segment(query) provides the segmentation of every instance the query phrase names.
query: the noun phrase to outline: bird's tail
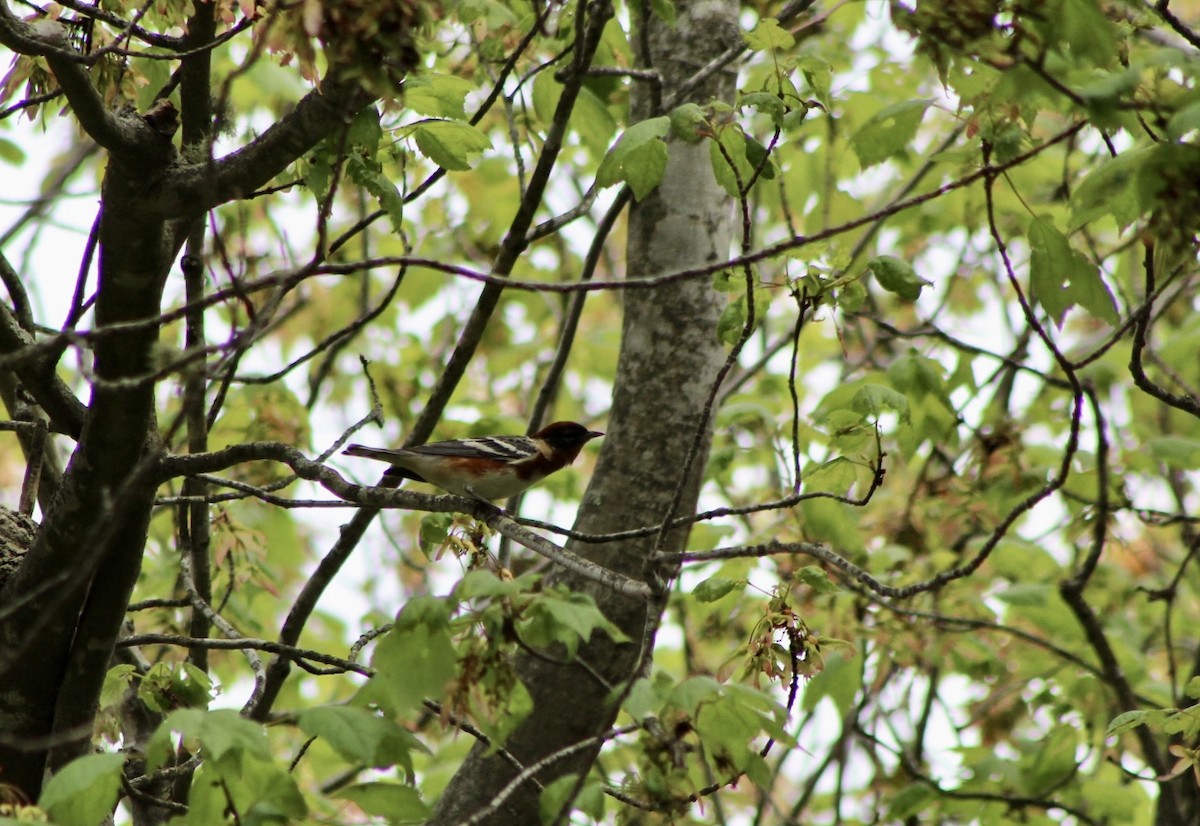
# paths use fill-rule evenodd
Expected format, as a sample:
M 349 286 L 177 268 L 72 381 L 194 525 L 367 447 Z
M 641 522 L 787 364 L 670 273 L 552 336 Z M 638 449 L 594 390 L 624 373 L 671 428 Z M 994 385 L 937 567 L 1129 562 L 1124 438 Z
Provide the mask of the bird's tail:
M 372 459 L 389 463 L 391 467 L 384 471 L 384 476 L 396 479 L 408 479 L 420 482 L 427 481 L 419 474 L 395 463 L 403 458 L 405 454 L 403 450 L 376 448 L 355 444 L 351 444 L 344 449 L 343 454 L 352 456 Z M 397 480 L 394 484 L 398 484 Z
M 356 444 L 352 444 L 347 446 L 343 452 L 346 455 L 372 459 L 391 463 L 400 459 L 403 452 L 398 450 L 392 449 L 377 448 Z

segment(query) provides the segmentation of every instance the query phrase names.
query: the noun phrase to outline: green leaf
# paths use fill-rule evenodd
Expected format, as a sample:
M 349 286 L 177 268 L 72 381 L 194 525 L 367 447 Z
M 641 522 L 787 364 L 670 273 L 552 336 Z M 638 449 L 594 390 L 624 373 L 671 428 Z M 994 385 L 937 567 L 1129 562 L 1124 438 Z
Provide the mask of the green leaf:
M 431 119 L 419 122 L 413 130 L 417 146 L 422 153 L 436 164 L 449 171 L 464 171 L 471 169 L 471 158 L 493 147 L 490 140 L 482 131 L 467 123 L 459 121 Z
M 319 198 L 323 198 L 328 195 L 332 172 L 331 158 L 326 154 L 321 152 L 310 153 L 304 171 L 304 182 L 306 187 Z
M 913 350 L 905 355 L 898 357 L 887 371 L 888 378 L 894 388 L 903 392 L 912 400 L 918 400 L 931 395 L 948 408 L 952 407 L 950 396 L 943 374 L 943 366 L 935 360 L 918 354 Z
M 1067 310 L 1078 303 L 1096 317 L 1115 325 L 1119 321 L 1114 301 L 1100 277 L 1098 268 L 1070 246 L 1068 241 L 1048 217 L 1038 217 L 1031 221 L 1028 234 L 1031 249 L 1030 276 L 1033 296 L 1060 327 Z
M 1028 583 L 1015 583 L 999 591 L 996 596 L 999 600 L 1007 604 L 1017 606 L 1041 606 L 1045 604 L 1051 594 L 1057 592 L 1057 588 L 1050 584 L 1039 582 L 1032 582 Z
M 747 318 L 747 305 L 744 293 L 727 304 L 718 320 L 717 329 L 717 338 L 721 343 L 731 347 L 737 344 L 743 335 Z
M 125 756 L 118 754 L 91 754 L 73 760 L 53 776 L 46 785 L 39 800 L 39 806 L 51 816 L 54 823 L 64 826 L 94 826 L 105 821 L 116 804 Z
M 252 758 L 243 753 L 240 758 L 217 764 L 207 761 L 196 771 L 188 797 L 188 814 L 171 822 L 180 826 L 206 826 L 210 824 L 227 823 L 230 810 L 239 813 L 239 821 L 245 824 L 291 823 L 302 822 L 307 813 L 307 806 L 293 778 L 285 766 L 268 759 Z
M 1064 0 L 1063 5 L 1057 16 L 1073 54 L 1084 56 L 1100 65 L 1105 65 L 1114 60 L 1116 49 L 1114 26 L 1094 0 Z
M 347 159 L 346 168 L 350 178 L 374 196 L 379 204 L 387 213 L 393 229 L 398 233 L 403 231 L 404 199 L 396 185 L 376 161 L 351 154 Z
M 885 412 L 890 411 L 899 414 L 902 421 L 907 421 L 909 417 L 909 407 L 908 402 L 904 395 L 886 386 L 867 383 L 858 388 L 853 397 L 851 404 L 852 409 L 869 419 L 876 419 Z
M 1044 218 L 1033 218 L 1028 233 L 1032 253 L 1031 260 L 1031 289 L 1034 297 L 1060 326 L 1064 315 L 1070 304 L 1066 297 L 1066 286 L 1073 257 L 1068 241 L 1054 226 L 1052 222 Z
M 841 383 L 823 397 L 813 412 L 813 420 L 836 429 L 848 428 L 877 418 L 882 413 L 890 410 L 899 414 L 901 421 L 909 421 L 909 404 L 905 395 L 878 381 L 880 375 L 872 374 L 866 379 Z M 838 415 L 847 413 L 853 415 Z
M 782 27 L 777 19 L 769 17 L 763 17 L 758 23 L 753 30 L 744 35 L 748 47 L 753 51 L 774 51 L 791 49 L 795 44 L 795 39 L 793 35 Z
M 301 711 L 297 716 L 297 724 L 308 734 L 322 738 L 347 760 L 376 768 L 388 767 L 400 763 L 410 776 L 413 770 L 410 754 L 414 749 L 425 750 L 421 743 L 408 731 L 391 720 L 364 709 L 341 705 L 316 707 Z
M 583 593 L 554 590 L 542 593 L 530 603 L 518 625 L 522 638 L 531 645 L 545 647 L 553 643 L 560 643 L 566 648 L 568 655 L 573 657 L 580 644 L 589 640 L 594 630 L 600 629 L 616 642 L 629 642 L 628 638 L 600 612 L 591 596 Z
M 782 746 L 794 741 L 785 729 L 786 713 L 779 705 L 761 692 L 749 686 L 730 683 L 714 695 L 701 701 L 693 714 L 695 729 L 708 750 L 731 764 L 735 769 L 745 771 L 755 783 L 770 783 L 769 774 L 752 744 L 755 739 L 764 734 L 777 739 Z
M 931 101 L 922 99 L 906 101 L 889 106 L 872 116 L 849 140 L 863 170 L 904 153 L 909 143 L 913 140 Z
M 0 159 L 11 165 L 17 166 L 23 164 L 26 157 L 25 153 L 16 143 L 4 138 L 0 138 Z
M 731 293 L 735 293 L 745 289 L 746 285 L 746 279 L 742 274 L 732 269 L 723 269 L 716 272 L 713 277 L 713 288 L 720 292 Z
M 676 20 L 676 10 L 673 0 L 650 0 L 650 7 L 654 14 L 670 26 L 674 27 Z
M 811 469 L 805 469 L 803 476 L 804 487 L 806 491 L 818 491 L 845 494 L 857 480 L 858 470 L 856 465 L 844 456 L 838 456 Z
M 417 790 L 409 786 L 395 783 L 378 782 L 354 785 L 338 791 L 335 796 L 350 800 L 370 816 L 385 818 L 389 824 L 417 824 L 425 822 L 431 816 L 431 810 L 422 800 Z
M 1089 312 L 1092 316 L 1113 326 L 1119 325 L 1120 320 L 1114 296 L 1101 275 L 1099 268 L 1078 251 L 1073 250 L 1073 264 L 1067 295 L 1072 301 Z
M 882 255 L 870 260 L 867 265 L 881 287 L 910 301 L 918 300 L 922 287 L 932 283 L 919 277 L 910 263 L 894 256 Z
M 889 805 L 887 818 L 888 822 L 898 823 L 920 815 L 932 801 L 936 798 L 937 794 L 927 783 L 912 783 L 902 789 L 892 797 Z
M 483 569 L 475 569 L 467 573 L 454 589 L 454 596 L 461 601 L 484 598 L 492 599 L 510 597 L 525 591 L 533 589 L 540 578 L 538 574 L 525 574 L 517 578 L 502 578 L 492 571 Z
M 685 103 L 672 110 L 669 114 L 671 134 L 690 144 L 696 144 L 703 140 L 709 130 L 707 112 L 696 103 Z
M 1180 735 L 1185 742 L 1192 742 L 1200 731 L 1200 710 L 1195 705 L 1170 714 L 1164 722 L 1162 728 L 1163 733 L 1169 735 Z
M 701 704 L 715 700 L 721 696 L 722 690 L 720 683 L 708 676 L 694 676 L 685 680 L 674 688 L 671 692 L 667 702 L 671 706 L 679 709 L 694 717 L 697 713 Z
M 432 557 L 439 551 L 447 540 L 454 521 L 453 513 L 427 513 L 421 517 L 418 536 L 420 548 L 427 556 Z
M 776 93 L 761 91 L 742 95 L 739 99 L 739 105 L 743 107 L 750 107 L 770 116 L 773 122 L 781 125 L 783 117 L 787 112 L 787 106 L 782 98 Z
M 360 692 L 359 701 L 378 702 L 395 715 L 405 714 L 419 706 L 426 697 L 439 697 L 457 673 L 457 657 L 449 629 L 449 611 L 444 601 L 430 597 L 412 598 L 402 609 L 392 629 L 377 645 L 372 660 L 376 673 Z
M 735 346 L 744 334 L 749 314 L 749 305 L 744 293 L 735 298 L 726 306 L 718 320 L 716 333 L 719 341 L 728 346 Z M 754 306 L 754 324 L 752 329 L 759 327 L 767 312 L 773 294 L 760 285 L 756 285 L 753 292 Z M 745 279 L 739 277 L 731 282 L 731 286 L 745 288 Z
M 663 116 L 642 121 L 628 128 L 609 150 L 597 172 L 597 185 L 607 187 L 623 181 L 629 185 L 639 200 L 658 186 L 666 170 L 667 149 L 663 139 L 671 128 L 670 117 Z
M 245 754 L 264 761 L 270 761 L 272 757 L 264 729 L 261 725 L 243 717 L 233 709 L 221 709 L 213 711 L 200 711 L 200 724 L 197 735 L 207 755 L 215 761 L 220 761 L 227 757 Z M 164 726 L 171 721 L 169 717 Z
M 820 567 L 809 565 L 801 568 L 794 576 L 797 581 L 814 589 L 818 594 L 828 594 L 835 593 L 841 590 L 839 586 L 830 579 L 827 572 Z
M 710 143 L 710 155 L 715 179 L 732 198 L 741 198 L 742 189 L 764 180 L 774 179 L 776 170 L 764 146 L 734 125 L 721 130 L 717 140 Z
M 776 167 L 774 163 L 769 157 L 769 153 L 766 147 L 751 135 L 745 135 L 745 152 L 750 177 L 757 173 L 759 180 L 773 180 L 776 176 Z
M 1155 437 L 1147 440 L 1145 444 L 1151 456 L 1162 462 L 1173 469 L 1187 471 L 1200 469 L 1200 441 L 1181 437 Z
M 844 554 L 851 557 L 865 551 L 865 541 L 859 527 L 860 515 L 859 510 L 839 502 L 824 498 L 808 499 L 801 503 L 801 511 L 803 515 L 806 535 L 813 540 L 827 542 Z
M 832 108 L 831 92 L 833 71 L 830 63 L 814 55 L 807 54 L 800 57 L 797 65 L 804 75 L 806 81 L 819 101 L 827 111 Z
M 717 601 L 737 589 L 744 588 L 747 583 L 747 580 L 731 579 L 720 577 L 710 577 L 697 585 L 692 592 L 698 601 L 704 603 Z
M 658 716 L 675 686 L 671 677 L 659 670 L 653 678 L 639 678 L 634 684 L 623 704 L 622 709 L 636 720 L 642 720 L 650 716 Z
M 1146 822 L 1148 813 L 1153 810 L 1153 804 L 1140 784 L 1127 782 L 1119 769 L 1110 765 L 1098 766 L 1096 771 L 1083 778 L 1079 788 L 1080 799 L 1087 801 L 1089 812 L 1094 812 L 1101 822 L 1134 824 Z
M 378 150 L 383 134 L 380 122 L 380 113 L 375 106 L 368 106 L 358 112 L 351 121 L 347 136 L 350 145 L 365 150 L 370 158 L 374 158 Z
M 539 796 L 539 814 L 541 823 L 547 825 L 562 821 L 560 814 L 565 809 L 570 810 L 571 798 L 579 775 L 571 773 L 558 778 L 544 787 Z
M 120 702 L 134 680 L 138 668 L 131 664 L 119 664 L 109 669 L 106 674 L 101 691 L 99 702 L 99 708 L 104 709 L 114 706 Z
M 1133 193 L 1133 186 L 1145 162 L 1149 156 L 1147 148 L 1127 151 L 1095 168 L 1071 194 L 1071 217 L 1067 228 L 1072 231 L 1101 216 L 1111 213 L 1121 231 L 1127 228 L 1141 213 L 1137 198 Z
M 468 94 L 474 90 L 474 84 L 467 79 L 443 73 L 424 71 L 418 74 L 411 74 L 404 79 L 403 90 L 404 102 L 407 107 L 418 114 L 431 117 L 465 121 L 465 101 Z
M 1114 107 L 1120 103 L 1122 97 L 1136 88 L 1140 80 L 1141 72 L 1133 68 L 1112 71 L 1096 70 L 1087 82 L 1078 87 L 1076 91 L 1087 104 L 1090 112 L 1105 117 L 1110 117 Z
M 138 685 L 138 698 L 153 710 L 167 712 L 180 707 L 207 707 L 212 689 L 211 680 L 205 672 L 188 663 L 159 662 L 152 666 L 142 678 Z
M 585 145 L 597 156 L 603 155 L 608 147 L 617 128 L 617 124 L 604 101 L 585 85 L 579 91 L 570 115 L 569 126 L 578 134 Z M 540 72 L 533 82 L 533 96 L 534 112 L 541 124 L 548 125 L 553 121 L 563 88 L 562 83 L 555 77 L 553 72 Z
M 1200 699 L 1200 676 L 1193 676 L 1188 681 L 1184 688 L 1184 695 L 1191 699 Z
M 1077 771 L 1076 756 L 1080 738 L 1078 730 L 1070 726 L 1056 726 L 1042 739 L 1033 744 L 1031 749 L 1019 762 L 1019 787 L 1026 789 L 1031 795 L 1040 796 L 1061 785 L 1065 778 Z
M 1179 140 L 1189 133 L 1200 128 L 1200 101 L 1196 101 L 1177 110 L 1168 122 L 1167 135 L 1174 140 Z M 1 147 L 4 141 L 0 141 Z
M 659 186 L 665 174 L 668 154 L 665 142 L 657 141 L 644 144 L 626 155 L 621 165 L 622 177 L 632 190 L 636 200 L 641 200 Z

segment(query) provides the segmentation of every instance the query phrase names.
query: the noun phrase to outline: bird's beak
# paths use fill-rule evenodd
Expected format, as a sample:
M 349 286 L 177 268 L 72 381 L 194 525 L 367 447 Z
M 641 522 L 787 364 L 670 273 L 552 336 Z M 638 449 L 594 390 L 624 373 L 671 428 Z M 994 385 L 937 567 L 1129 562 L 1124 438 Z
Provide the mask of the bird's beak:
M 604 435 L 604 433 L 600 431 L 588 431 L 588 438 L 591 439 L 599 437 Z

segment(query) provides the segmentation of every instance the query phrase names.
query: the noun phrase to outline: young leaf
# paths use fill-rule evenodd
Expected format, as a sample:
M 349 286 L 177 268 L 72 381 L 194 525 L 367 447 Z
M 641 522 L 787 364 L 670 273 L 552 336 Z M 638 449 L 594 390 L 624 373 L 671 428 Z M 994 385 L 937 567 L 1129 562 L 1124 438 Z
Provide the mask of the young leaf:
M 783 119 L 788 110 L 787 105 L 779 94 L 765 91 L 746 93 L 739 98 L 739 106 L 753 108 L 769 116 L 776 125 L 782 125 Z
M 378 702 L 394 714 L 403 714 L 418 706 L 424 698 L 440 696 L 448 683 L 457 674 L 457 656 L 449 631 L 449 609 L 443 600 L 429 597 L 411 599 L 401 611 L 393 628 L 377 645 L 372 661 L 376 673 L 360 692 L 359 700 L 363 702 Z
M 839 586 L 830 579 L 826 571 L 816 566 L 809 565 L 802 568 L 795 575 L 796 580 L 812 588 L 819 594 L 826 594 L 835 593 L 840 590 Z
M 885 412 L 890 411 L 898 413 L 902 421 L 907 421 L 910 415 L 908 401 L 904 395 L 887 386 L 867 383 L 858 388 L 851 399 L 851 409 L 870 419 L 876 419 Z
M 753 30 L 744 35 L 748 47 L 753 51 L 774 51 L 791 49 L 795 44 L 795 37 L 781 26 L 777 19 L 769 17 L 764 17 L 758 23 Z
M 1119 321 L 1113 297 L 1099 275 L 1098 269 L 1083 255 L 1072 249 L 1066 237 L 1057 229 L 1049 218 L 1039 216 L 1031 221 L 1028 235 L 1031 249 L 1030 276 L 1033 295 L 1061 328 L 1066 310 L 1078 303 L 1096 317 L 1115 325 Z
M 1111 214 L 1121 230 L 1127 228 L 1140 214 L 1138 199 L 1134 194 L 1133 187 L 1145 162 L 1150 156 L 1148 148 L 1130 150 L 1106 161 L 1090 173 L 1071 194 L 1071 217 L 1067 228 L 1072 231 L 1105 214 Z
M 927 100 L 910 100 L 888 106 L 868 119 L 849 140 L 863 170 L 903 153 L 916 134 L 926 110 L 931 102 Z
M 1149 454 L 1169 467 L 1180 470 L 1189 471 L 1200 469 L 1200 440 L 1181 437 L 1163 436 L 1149 439 L 1144 443 Z
M 737 297 L 725 307 L 718 321 L 717 330 L 717 336 L 719 341 L 728 346 L 734 346 L 740 339 L 743 333 L 747 316 L 747 306 L 744 294 Z
M 352 801 L 368 815 L 386 819 L 388 823 L 398 824 L 407 823 L 421 823 L 428 819 L 431 813 L 429 808 L 422 800 L 417 790 L 409 786 L 391 782 L 377 782 L 353 785 L 337 792 L 337 796 Z
M 681 105 L 672 110 L 669 115 L 672 135 L 690 144 L 700 143 L 708 132 L 707 116 L 703 108 L 697 104 L 689 102 Z
M 449 171 L 464 171 L 471 169 L 471 158 L 493 147 L 490 140 L 483 132 L 466 122 L 434 119 L 420 122 L 414 129 L 414 136 L 419 150 L 436 164 Z
M 631 187 L 639 200 L 658 186 L 666 169 L 667 149 L 663 139 L 671 128 L 670 117 L 664 116 L 641 121 L 627 129 L 607 153 L 597 172 L 597 185 L 607 187 L 623 181 Z
M 910 263 L 893 256 L 881 255 L 868 261 L 868 268 L 875 277 L 881 287 L 910 301 L 914 301 L 918 298 L 923 287 L 932 283 L 927 280 L 919 277 Z
M 133 664 L 118 664 L 108 670 L 101 690 L 99 707 L 103 709 L 115 705 L 120 701 L 134 680 L 137 669 Z
M 664 141 L 656 141 L 646 143 L 626 155 L 621 165 L 622 177 L 633 191 L 635 199 L 640 201 L 661 183 L 666 170 L 667 158 L 667 147 Z
M 42 791 L 38 805 L 52 816 L 53 822 L 62 826 L 96 826 L 106 820 L 116 803 L 125 757 L 119 754 L 91 754 L 73 760 L 53 776 Z
M 418 535 L 418 542 L 423 552 L 428 556 L 433 557 L 446 541 L 453 523 L 453 515 L 448 513 L 428 513 L 421 517 Z
M 452 75 L 435 72 L 422 72 L 405 77 L 403 89 L 404 102 L 407 107 L 418 114 L 431 117 L 466 120 L 465 105 L 466 96 L 476 87 L 469 80 Z
M 324 739 L 340 754 L 351 762 L 378 768 L 401 764 L 410 776 L 413 770 L 410 753 L 414 749 L 426 750 L 412 734 L 389 719 L 360 708 L 348 706 L 320 706 L 301 711 L 297 716 L 297 723 L 305 733 Z
M 589 640 L 593 631 L 599 628 L 617 642 L 627 642 L 628 638 L 601 613 L 590 596 L 580 593 L 563 593 L 559 591 L 550 591 L 542 593 L 530 604 L 518 626 L 521 636 L 531 645 L 544 647 L 556 642 L 564 645 L 569 656 L 573 656 L 581 643 Z
M 832 108 L 831 91 L 833 74 L 831 65 L 826 61 L 814 55 L 802 55 L 798 62 L 798 66 L 803 73 L 806 81 L 821 104 L 827 111 Z
M 373 106 L 368 106 L 355 115 L 351 122 L 347 137 L 350 144 L 364 152 L 369 157 L 374 158 L 379 146 L 383 133 L 380 123 L 380 114 L 377 108 Z
M 0 159 L 12 165 L 19 165 L 23 163 L 25 159 L 25 153 L 17 144 L 7 139 L 0 139 Z
M 693 590 L 693 595 L 701 602 L 715 602 L 730 593 L 735 589 L 745 587 L 747 581 L 720 577 L 711 577 L 698 584 Z
M 1188 681 L 1184 688 L 1184 695 L 1191 699 L 1200 699 L 1200 676 L 1193 676 Z

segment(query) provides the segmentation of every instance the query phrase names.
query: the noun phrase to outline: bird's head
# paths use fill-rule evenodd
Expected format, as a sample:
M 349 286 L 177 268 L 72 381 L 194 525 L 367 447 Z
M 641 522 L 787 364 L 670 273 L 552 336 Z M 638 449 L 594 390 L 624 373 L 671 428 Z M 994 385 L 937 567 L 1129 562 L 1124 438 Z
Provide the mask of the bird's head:
M 534 438 L 542 440 L 554 450 L 574 456 L 589 440 L 605 435 L 601 432 L 588 430 L 585 426 L 575 422 L 555 422 L 546 426 L 534 434 Z

